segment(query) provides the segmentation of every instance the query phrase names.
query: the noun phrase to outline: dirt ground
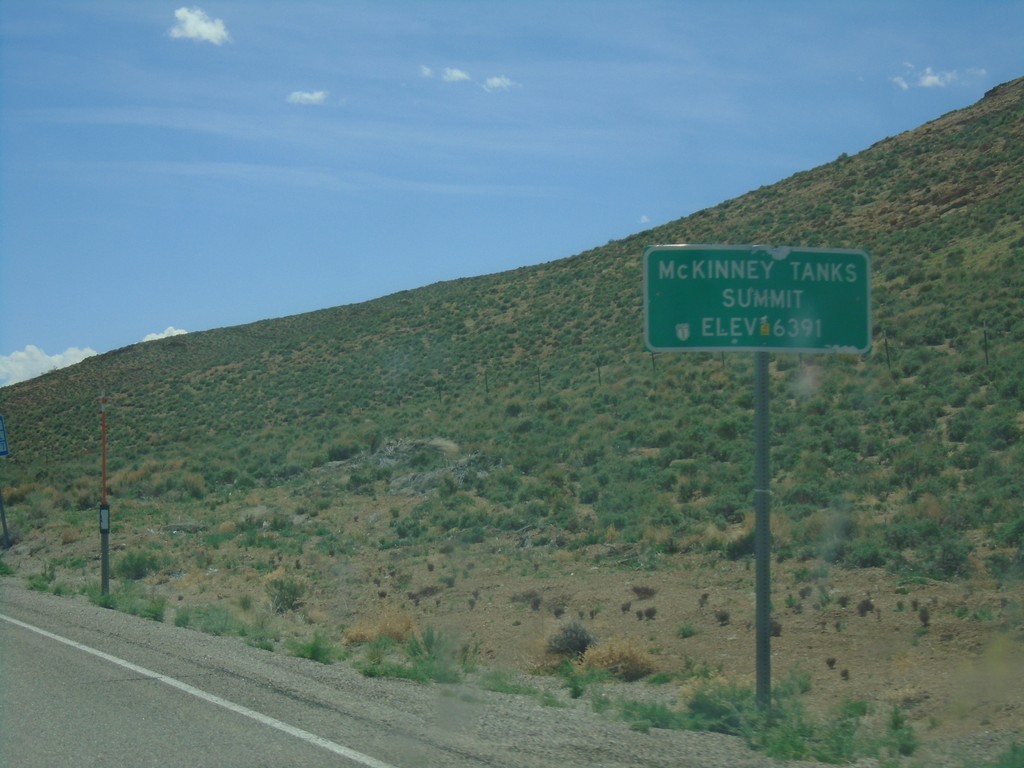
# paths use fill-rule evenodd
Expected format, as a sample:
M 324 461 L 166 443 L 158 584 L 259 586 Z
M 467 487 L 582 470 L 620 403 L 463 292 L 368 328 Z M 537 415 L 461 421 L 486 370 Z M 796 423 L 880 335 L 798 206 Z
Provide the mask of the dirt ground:
M 730 561 L 715 554 L 640 555 L 628 544 L 607 544 L 580 551 L 533 545 L 529 539 L 511 533 L 479 543 L 330 555 L 309 540 L 297 555 L 284 555 L 269 548 L 246 548 L 230 538 L 214 551 L 201 551 L 200 536 L 213 530 L 203 525 L 140 529 L 118 537 L 113 560 L 126 550 L 147 546 L 178 554 L 183 567 L 166 569 L 145 579 L 146 590 L 167 597 L 166 622 L 182 607 L 214 602 L 224 604 L 246 621 L 268 612 L 267 585 L 283 576 L 300 580 L 307 589 L 299 609 L 273 618 L 283 639 L 324 632 L 341 643 L 345 627 L 387 615 L 410 616 L 416 627 L 440 629 L 471 650 L 482 665 L 532 674 L 550 672 L 554 661 L 547 651 L 548 640 L 571 621 L 581 622 L 600 644 L 620 640 L 651 653 L 664 684 L 631 683 L 638 696 L 655 694 L 680 707 L 700 680 L 715 678 L 755 687 L 753 559 Z M 895 703 L 904 711 L 923 743 L 985 738 L 987 734 L 1024 734 L 1024 585 L 977 578 L 957 582 L 903 581 L 881 569 L 846 570 L 823 562 L 772 563 L 772 616 L 776 624 L 770 647 L 773 685 L 794 669 L 810 675 L 811 686 L 803 698 L 810 710 L 823 716 L 846 700 L 866 700 L 876 724 L 884 724 Z M 95 541 L 53 531 L 41 540 L 19 543 L 4 559 L 24 578 L 54 562 L 86 560 L 80 572 L 58 570 L 54 583 L 66 582 L 73 590 L 96 578 Z M 347 522 L 372 539 L 375 528 L 386 529 L 387 513 L 374 512 Z
M 891 574 L 875 569 L 854 571 L 787 563 L 773 566 L 773 636 L 771 640 L 772 680 L 781 680 L 793 669 L 811 674 L 811 687 L 805 698 L 811 709 L 824 713 L 848 699 L 868 701 L 879 717 L 887 717 L 894 703 L 904 710 L 921 736 L 958 737 L 986 731 L 1024 731 L 1024 590 L 941 583 L 902 585 Z M 600 643 L 621 640 L 650 652 L 661 672 L 677 673 L 669 689 L 681 704 L 689 691 L 707 675 L 755 687 L 755 594 L 752 562 L 728 562 L 712 556 L 676 556 L 664 559 L 655 570 L 627 570 L 557 553 L 512 557 L 502 553 L 460 553 L 462 571 L 451 587 L 415 602 L 408 596 L 437 583 L 435 558 L 427 557 L 403 565 L 413 577 L 407 589 L 395 590 L 386 566 L 369 567 L 367 594 L 353 594 L 325 609 L 332 614 L 349 610 L 359 617 L 379 611 L 411 612 L 419 626 L 434 625 L 479 644 L 479 654 L 489 665 L 541 673 L 553 663 L 546 649 L 548 640 L 570 621 L 580 621 Z

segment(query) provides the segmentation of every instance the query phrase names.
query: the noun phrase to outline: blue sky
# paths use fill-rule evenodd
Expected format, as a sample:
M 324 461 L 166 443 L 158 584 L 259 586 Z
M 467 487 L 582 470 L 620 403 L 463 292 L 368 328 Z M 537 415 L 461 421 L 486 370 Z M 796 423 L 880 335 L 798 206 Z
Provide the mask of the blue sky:
M 362 301 L 448 279 L 494 272 L 562 258 L 680 217 L 824 163 L 973 103 L 995 85 L 1024 75 L 1024 3 L 1014 0 L 689 1 L 480 0 L 279 2 L 199 0 L 198 6 L 152 0 L 3 0 L 0 4 L 0 386 L 154 335 L 227 326 Z

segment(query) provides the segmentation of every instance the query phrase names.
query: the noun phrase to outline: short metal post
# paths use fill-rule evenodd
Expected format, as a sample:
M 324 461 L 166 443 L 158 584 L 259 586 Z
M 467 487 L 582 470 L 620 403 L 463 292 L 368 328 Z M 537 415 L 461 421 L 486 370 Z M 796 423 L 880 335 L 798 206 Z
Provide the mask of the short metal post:
M 110 570 L 109 563 L 109 507 L 103 506 L 100 510 L 101 557 L 101 595 L 109 595 L 109 574 Z
M 11 545 L 9 532 L 3 502 L 2 486 L 0 486 L 0 524 L 2 524 L 3 542 L 4 549 L 9 549 Z M 9 455 L 9 447 L 6 429 L 3 416 L 0 414 L 0 457 L 5 457 Z

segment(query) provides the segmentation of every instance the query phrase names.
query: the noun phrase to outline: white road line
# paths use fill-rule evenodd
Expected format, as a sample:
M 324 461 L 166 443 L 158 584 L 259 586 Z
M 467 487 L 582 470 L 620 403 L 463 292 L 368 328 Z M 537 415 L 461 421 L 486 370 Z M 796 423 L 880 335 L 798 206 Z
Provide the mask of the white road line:
M 395 768 L 394 766 L 256 711 L 232 702 L 194 687 L 176 679 L 153 671 L 80 643 L 10 617 L 0 614 L 0 619 L 76 649 L 90 654 L 138 674 L 158 681 L 183 692 L 276 729 L 308 743 L 324 749 L 369 768 Z

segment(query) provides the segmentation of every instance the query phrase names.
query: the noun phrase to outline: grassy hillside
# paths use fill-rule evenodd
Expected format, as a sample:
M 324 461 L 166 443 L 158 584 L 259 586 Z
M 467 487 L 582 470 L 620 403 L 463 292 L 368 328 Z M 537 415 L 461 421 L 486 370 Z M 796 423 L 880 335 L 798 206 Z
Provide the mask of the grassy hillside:
M 866 249 L 872 256 L 873 348 L 868 356 L 772 355 L 773 663 L 780 690 L 811 697 L 814 713 L 835 712 L 820 732 L 799 707 L 778 701 L 782 733 L 748 729 L 771 754 L 851 762 L 862 755 L 909 755 L 920 733 L 939 738 L 1021 732 L 1021 641 L 1024 637 L 1024 444 L 1024 78 L 995 88 L 976 104 L 851 155 L 673 222 L 559 261 L 500 274 L 442 283 L 360 304 L 130 346 L 0 391 L 12 452 L 0 465 L 0 480 L 15 546 L 0 554 L 0 574 L 13 572 L 35 589 L 88 594 L 99 603 L 324 661 L 348 654 L 364 673 L 450 681 L 479 657 L 500 668 L 480 684 L 565 707 L 596 680 L 590 663 L 622 678 L 676 683 L 667 709 L 594 695 L 593 705 L 634 719 L 639 728 L 679 726 L 678 703 L 740 706 L 752 670 L 753 355 L 649 354 L 642 344 L 641 254 L 646 244 L 751 243 Z M 100 597 L 96 510 L 100 502 L 99 393 L 107 396 L 114 589 Z M 505 676 L 501 669 L 550 669 L 590 645 L 597 653 L 558 667 L 566 685 L 561 698 Z M 945 744 L 922 764 L 981 765 Z M 851 737 L 862 720 L 885 735 L 874 741 Z M 989 755 L 1007 746 L 992 736 Z
M 1024 282 L 1020 267 L 1024 254 L 1024 80 L 997 87 L 977 104 L 872 147 L 677 221 L 563 260 L 506 273 L 439 284 L 361 304 L 138 344 L 0 391 L 14 452 L 3 465 L 8 508 L 23 539 L 57 517 L 73 522 L 98 504 L 98 394 L 106 391 L 109 403 L 111 502 L 158 500 L 182 509 L 213 507 L 238 491 L 297 482 L 332 461 L 360 460 L 340 494 L 381 494 L 407 468 L 380 460 L 388 450 L 437 437 L 452 442 L 454 453 L 420 449 L 412 459 L 416 472 L 448 468 L 432 477 L 439 489 L 385 545 L 487 535 L 489 531 L 544 527 L 573 547 L 611 538 L 670 551 L 722 545 L 728 538 L 708 534 L 743 522 L 750 506 L 752 384 L 749 356 L 649 355 L 641 342 L 640 252 L 646 244 L 677 242 L 763 243 L 866 248 L 873 258 L 874 350 L 866 359 L 777 355 L 773 363 L 773 466 L 777 513 L 789 522 L 777 532 L 776 548 L 785 555 L 823 554 L 832 559 L 949 577 L 965 574 L 974 542 L 1002 544 L 988 566 L 1000 571 L 1020 564 L 1021 405 L 1024 394 Z M 973 535 L 948 537 L 949 526 Z

